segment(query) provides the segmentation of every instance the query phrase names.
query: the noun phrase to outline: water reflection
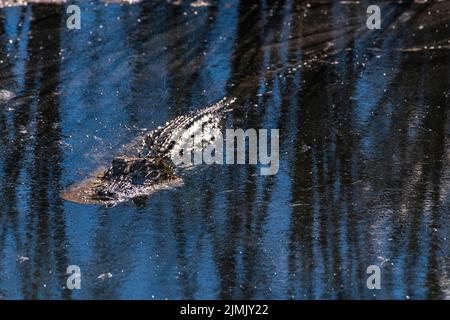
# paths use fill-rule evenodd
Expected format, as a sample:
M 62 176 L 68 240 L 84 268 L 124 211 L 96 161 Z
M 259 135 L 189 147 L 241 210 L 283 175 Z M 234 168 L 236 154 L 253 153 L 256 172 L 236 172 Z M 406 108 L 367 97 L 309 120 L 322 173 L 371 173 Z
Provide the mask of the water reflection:
M 63 6 L 37 4 L 0 10 L 0 85 L 17 96 L 0 104 L 0 202 L 0 297 L 13 298 L 287 298 L 291 299 L 342 298 L 449 298 L 449 188 L 448 55 L 446 44 L 449 29 L 443 22 L 450 12 L 449 4 L 383 4 L 383 31 L 368 32 L 365 26 L 365 4 L 326 2 L 308 4 L 291 0 L 267 1 L 219 1 L 197 9 L 184 0 L 180 5 L 148 1 L 133 5 L 85 3 L 82 30 L 66 31 Z M 101 162 L 144 130 L 150 130 L 173 117 L 217 100 L 225 95 L 237 96 L 240 104 L 227 118 L 227 127 L 280 129 L 280 172 L 274 176 L 260 176 L 255 166 L 204 166 L 184 173 L 185 186 L 162 192 L 150 198 L 110 208 L 65 203 L 57 196 L 63 187 L 83 177 Z M 65 268 L 70 264 L 82 267 L 82 291 L 65 290 Z M 366 268 L 373 263 L 382 266 L 382 290 L 374 292 L 366 289 Z M 110 271 L 112 278 L 98 277 Z

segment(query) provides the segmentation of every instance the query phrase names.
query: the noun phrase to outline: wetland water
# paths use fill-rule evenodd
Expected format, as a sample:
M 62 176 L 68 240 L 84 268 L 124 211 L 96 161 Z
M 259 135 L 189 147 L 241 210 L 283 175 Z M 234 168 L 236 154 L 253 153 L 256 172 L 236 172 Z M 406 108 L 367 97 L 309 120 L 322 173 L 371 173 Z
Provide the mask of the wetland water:
M 146 1 L 134 3 L 72 1 L 81 7 L 81 30 L 67 30 L 66 4 L 31 3 L 0 8 L 0 298 L 125 299 L 340 299 L 345 298 L 450 299 L 450 122 L 449 118 L 450 72 L 450 2 L 423 1 L 378 1 L 382 11 L 382 30 L 369 30 L 366 26 L 366 7 L 376 1 L 223 0 L 199 6 L 187 1 Z M 62 200 L 60 193 L 70 185 L 81 180 L 109 160 L 127 143 L 173 118 L 215 102 L 225 96 L 238 97 L 238 107 L 228 114 L 227 127 L 280 129 L 280 169 L 275 176 L 262 176 L 255 165 L 204 165 L 183 172 L 184 185 L 112 207 L 76 204 Z M 79 265 L 82 278 L 80 291 L 65 289 L 68 265 Z M 381 290 L 366 289 L 366 268 L 370 265 L 381 266 Z

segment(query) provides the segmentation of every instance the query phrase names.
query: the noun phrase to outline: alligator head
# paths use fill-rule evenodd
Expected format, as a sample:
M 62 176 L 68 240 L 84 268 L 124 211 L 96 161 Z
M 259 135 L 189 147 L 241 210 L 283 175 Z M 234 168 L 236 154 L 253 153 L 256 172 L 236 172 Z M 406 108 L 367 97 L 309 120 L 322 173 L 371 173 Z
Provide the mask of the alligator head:
M 175 173 L 174 168 L 169 161 L 162 158 L 152 158 L 146 157 L 138 158 L 121 156 L 114 159 L 109 167 L 100 178 L 100 184 L 94 188 L 93 198 L 100 201 L 117 201 L 123 198 L 131 198 L 147 194 L 150 188 L 154 188 L 155 185 L 161 184 L 175 178 Z
M 120 156 L 113 159 L 109 167 L 105 169 L 97 171 L 93 176 L 79 183 L 74 185 L 66 191 L 62 193 L 62 197 L 67 200 L 78 203 L 87 204 L 96 204 L 113 205 L 125 200 L 149 195 L 155 190 L 178 185 L 181 180 L 175 175 L 175 169 L 170 160 L 164 158 L 154 157 L 132 157 Z

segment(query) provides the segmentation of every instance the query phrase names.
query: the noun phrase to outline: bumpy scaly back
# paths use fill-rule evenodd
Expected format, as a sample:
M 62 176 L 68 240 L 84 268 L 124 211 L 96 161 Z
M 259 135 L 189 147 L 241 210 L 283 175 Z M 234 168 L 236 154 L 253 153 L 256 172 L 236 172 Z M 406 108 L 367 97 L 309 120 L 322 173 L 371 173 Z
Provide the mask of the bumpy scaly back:
M 180 116 L 166 123 L 166 125 L 153 131 L 145 138 L 145 142 L 148 149 L 147 155 L 151 157 L 169 158 L 172 151 L 183 149 L 192 136 L 200 134 L 207 136 L 209 131 L 215 128 L 219 128 L 223 117 L 224 111 L 230 110 L 231 106 L 237 100 L 234 98 L 224 98 L 211 106 L 191 113 L 187 115 Z

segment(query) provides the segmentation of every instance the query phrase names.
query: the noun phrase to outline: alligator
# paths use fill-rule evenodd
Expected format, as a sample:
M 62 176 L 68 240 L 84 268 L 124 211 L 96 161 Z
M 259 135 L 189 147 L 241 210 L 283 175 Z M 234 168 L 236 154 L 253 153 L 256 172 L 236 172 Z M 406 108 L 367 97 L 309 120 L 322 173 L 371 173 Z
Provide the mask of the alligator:
M 117 155 L 106 168 L 99 168 L 88 178 L 71 186 L 61 194 L 62 198 L 69 201 L 82 204 L 100 204 L 111 206 L 121 202 L 141 197 L 145 197 L 156 191 L 181 185 L 182 181 L 178 173 L 182 166 L 176 164 L 172 161 L 174 153 L 180 153 L 190 151 L 186 144 L 190 137 L 199 133 L 209 138 L 208 132 L 220 127 L 225 113 L 231 110 L 231 106 L 235 103 L 236 98 L 225 98 L 208 107 L 175 118 L 164 125 L 152 131 L 147 135 L 138 139 L 137 143 L 140 147 L 137 155 Z M 201 148 L 208 144 L 206 137 L 201 146 L 191 146 L 191 148 Z

